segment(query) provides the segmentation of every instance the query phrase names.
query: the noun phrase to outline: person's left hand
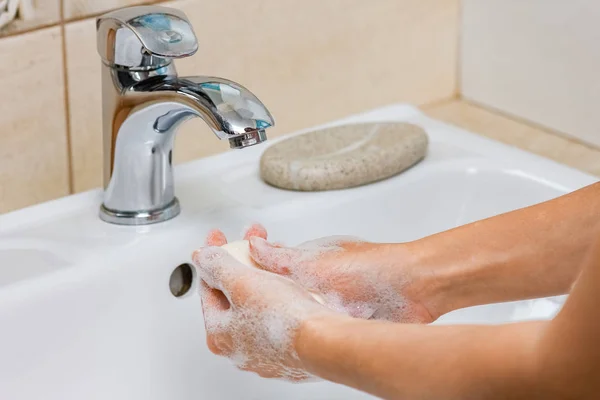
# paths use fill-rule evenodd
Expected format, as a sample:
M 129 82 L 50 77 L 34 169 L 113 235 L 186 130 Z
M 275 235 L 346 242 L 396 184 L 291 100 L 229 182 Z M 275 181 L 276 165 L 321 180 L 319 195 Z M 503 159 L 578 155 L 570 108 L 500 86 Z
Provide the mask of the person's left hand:
M 269 272 L 244 265 L 232 257 L 226 250 L 216 247 L 226 244 L 226 237 L 219 231 L 212 231 L 207 240 L 208 247 L 195 251 L 192 258 L 201 279 L 200 292 L 207 336 L 207 345 L 213 353 L 228 357 L 241 369 L 258 373 L 262 377 L 290 379 L 296 381 L 305 380 L 311 377 L 306 371 L 296 351 L 295 342 L 301 324 L 309 318 L 338 314 L 318 303 L 307 290 L 288 279 Z M 266 231 L 257 225 L 250 228 L 245 238 L 256 235 L 266 239 Z

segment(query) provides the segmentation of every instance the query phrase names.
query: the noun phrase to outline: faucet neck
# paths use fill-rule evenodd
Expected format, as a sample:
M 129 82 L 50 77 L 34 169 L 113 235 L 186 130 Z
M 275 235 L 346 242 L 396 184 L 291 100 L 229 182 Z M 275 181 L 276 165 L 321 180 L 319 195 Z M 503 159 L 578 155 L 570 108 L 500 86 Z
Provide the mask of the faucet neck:
M 185 110 L 179 102 L 153 102 L 128 106 L 126 102 L 121 110 L 122 117 L 117 116 L 116 120 L 123 120 L 112 145 L 112 170 L 105 190 L 102 219 L 112 222 L 118 217 L 118 223 L 135 225 L 156 222 L 172 218 L 179 213 L 179 206 L 174 193 L 173 164 L 173 144 L 178 126 L 184 121 L 196 115 L 192 110 Z M 173 120 L 167 129 L 155 129 L 158 116 L 172 115 L 174 110 L 182 110 Z
M 194 117 L 200 117 L 205 121 L 219 139 L 228 139 L 232 148 L 243 148 L 266 141 L 265 129 L 274 124 L 273 118 L 264 105 L 249 90 L 234 82 L 224 79 L 212 77 L 179 77 L 172 61 L 161 53 L 163 47 L 155 42 L 164 31 L 145 31 L 146 27 L 137 24 L 154 23 L 163 19 L 153 16 L 140 20 L 133 15 L 141 9 L 137 9 L 130 13 L 119 13 L 110 17 L 119 21 L 104 21 L 99 32 L 112 39 L 110 29 L 116 28 L 118 32 L 126 32 L 133 27 L 142 30 L 146 36 L 134 40 L 143 39 L 143 49 L 154 49 L 151 55 L 170 62 L 145 65 L 138 63 L 139 54 L 136 50 L 129 54 L 127 45 L 117 49 L 102 60 L 102 102 L 104 162 L 104 199 L 99 217 L 108 222 L 125 225 L 138 225 L 164 221 L 174 217 L 179 213 L 179 203 L 175 197 L 173 179 L 173 146 L 178 127 L 185 121 Z M 181 49 L 173 46 L 169 54 L 175 58 Z M 175 14 L 166 19 L 172 22 L 180 18 Z M 135 58 L 136 63 L 127 63 Z
M 185 121 L 194 117 L 200 117 L 206 122 L 219 139 L 228 139 L 232 148 L 243 148 L 266 141 L 265 129 L 273 125 L 273 119 L 261 102 L 245 88 L 225 79 L 209 77 L 178 77 L 173 66 L 166 69 L 164 76 L 156 71 L 143 75 L 109 67 L 104 64 L 103 73 L 104 120 L 103 124 L 105 193 L 101 216 L 105 221 L 123 224 L 146 224 L 172 218 L 180 211 L 174 192 L 172 157 L 173 145 L 178 127 Z
M 168 220 L 179 214 L 179 205 L 174 193 L 172 154 L 176 132 L 181 123 L 193 117 L 200 117 L 206 122 L 219 139 L 229 139 L 231 147 L 241 148 L 260 143 L 266 139 L 264 130 L 274 124 L 272 116 L 263 104 L 249 90 L 234 82 L 216 77 L 178 77 L 172 59 L 191 55 L 196 50 L 195 37 L 184 15 L 179 12 L 159 7 L 138 7 L 116 11 L 98 19 L 98 46 L 102 62 L 104 197 L 100 218 L 108 222 L 127 225 L 146 224 Z

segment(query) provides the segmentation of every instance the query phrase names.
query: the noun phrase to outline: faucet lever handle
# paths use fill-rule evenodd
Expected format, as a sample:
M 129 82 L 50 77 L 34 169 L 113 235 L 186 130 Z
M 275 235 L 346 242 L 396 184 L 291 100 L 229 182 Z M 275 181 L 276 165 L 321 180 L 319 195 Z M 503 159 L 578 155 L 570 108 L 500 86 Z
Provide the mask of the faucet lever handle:
M 191 25 L 186 15 L 181 10 L 158 6 L 138 6 L 120 9 L 100 16 L 97 20 L 97 39 L 98 51 L 104 62 L 110 65 L 117 65 L 135 69 L 146 69 L 158 68 L 170 63 L 170 59 L 192 56 L 198 50 L 198 43 Z

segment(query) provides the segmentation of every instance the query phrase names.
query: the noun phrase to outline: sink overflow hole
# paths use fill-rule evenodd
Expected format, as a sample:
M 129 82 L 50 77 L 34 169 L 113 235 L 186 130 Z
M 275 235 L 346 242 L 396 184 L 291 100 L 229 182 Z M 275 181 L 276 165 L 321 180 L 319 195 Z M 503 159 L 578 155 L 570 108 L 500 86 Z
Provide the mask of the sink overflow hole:
M 172 294 L 176 297 L 180 297 L 184 295 L 189 291 L 192 286 L 193 280 L 193 271 L 191 265 L 187 264 L 182 264 L 175 268 L 170 277 L 169 282 L 169 287 Z

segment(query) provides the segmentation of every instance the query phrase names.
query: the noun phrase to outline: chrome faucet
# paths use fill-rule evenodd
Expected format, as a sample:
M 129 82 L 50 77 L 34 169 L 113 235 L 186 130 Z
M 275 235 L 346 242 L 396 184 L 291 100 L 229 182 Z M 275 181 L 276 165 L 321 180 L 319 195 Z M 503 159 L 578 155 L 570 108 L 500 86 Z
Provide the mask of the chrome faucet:
M 179 125 L 192 117 L 201 117 L 220 139 L 228 139 L 231 148 L 239 149 L 263 142 L 266 138 L 265 129 L 275 124 L 268 109 L 249 90 L 234 82 L 220 78 L 200 76 L 190 77 L 178 77 L 173 60 L 193 55 L 199 49 L 194 32 L 185 14 L 179 10 L 156 6 L 140 6 L 116 10 L 97 18 L 97 44 L 102 63 L 104 200 L 100 212 L 100 218 L 107 222 L 125 225 L 141 225 L 165 221 L 178 215 L 181 209 L 174 193 L 172 151 L 175 134 Z

